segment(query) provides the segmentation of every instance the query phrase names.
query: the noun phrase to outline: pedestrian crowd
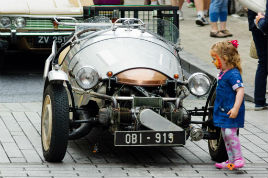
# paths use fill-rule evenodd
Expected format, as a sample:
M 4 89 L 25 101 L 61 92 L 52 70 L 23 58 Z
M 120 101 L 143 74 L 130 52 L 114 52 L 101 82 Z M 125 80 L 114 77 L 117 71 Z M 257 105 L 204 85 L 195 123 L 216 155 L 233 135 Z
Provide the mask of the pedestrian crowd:
M 196 25 L 202 26 L 209 25 L 209 19 L 211 23 L 211 29 L 210 36 L 212 37 L 219 38 L 223 38 L 232 36 L 232 34 L 226 29 L 226 25 L 228 10 L 228 0 L 187 0 L 188 5 L 186 6 L 190 8 L 195 7 L 196 9 L 197 17 L 195 21 Z M 184 20 L 183 16 L 182 7 L 185 0 L 171 0 L 171 5 L 174 6 L 178 6 L 179 8 L 179 12 L 178 12 L 180 20 Z M 165 0 L 145 0 L 144 3 L 146 5 L 159 5 L 157 4 L 163 5 L 165 4 Z M 218 20 L 220 20 L 220 26 L 217 25 Z

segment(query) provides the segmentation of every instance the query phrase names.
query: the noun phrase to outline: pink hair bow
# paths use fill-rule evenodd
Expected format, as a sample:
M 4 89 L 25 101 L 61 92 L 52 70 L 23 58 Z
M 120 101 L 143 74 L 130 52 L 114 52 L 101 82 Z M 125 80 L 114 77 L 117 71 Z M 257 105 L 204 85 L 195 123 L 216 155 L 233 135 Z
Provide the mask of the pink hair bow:
M 236 48 L 239 46 L 237 45 L 239 45 L 237 40 L 232 40 L 228 42 L 233 44 L 232 45 Z

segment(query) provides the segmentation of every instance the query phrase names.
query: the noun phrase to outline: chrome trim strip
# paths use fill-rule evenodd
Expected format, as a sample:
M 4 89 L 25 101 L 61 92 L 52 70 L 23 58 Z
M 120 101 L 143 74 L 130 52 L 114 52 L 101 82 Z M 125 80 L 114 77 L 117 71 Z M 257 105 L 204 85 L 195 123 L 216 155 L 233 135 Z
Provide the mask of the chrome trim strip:
M 55 36 L 64 35 L 68 36 L 66 35 L 70 35 L 73 33 L 71 32 L 51 32 L 53 33 L 45 32 L 40 32 L 42 33 L 36 32 L 37 33 L 33 32 L 28 32 L 30 33 L 22 32 L 18 32 L 17 31 L 16 36 Z M 0 36 L 10 36 L 11 34 L 10 32 L 6 32 L 2 33 L 0 31 Z
M 36 18 L 45 18 L 43 19 L 48 18 L 52 18 L 52 19 L 58 16 L 59 17 L 83 17 L 83 14 L 79 14 L 78 16 L 78 14 L 74 15 L 70 14 L 71 15 L 60 15 L 62 14 L 56 15 L 26 15 L 22 14 L 18 15 L 2 14 L 1 13 L 0 17 L 21 17 Z

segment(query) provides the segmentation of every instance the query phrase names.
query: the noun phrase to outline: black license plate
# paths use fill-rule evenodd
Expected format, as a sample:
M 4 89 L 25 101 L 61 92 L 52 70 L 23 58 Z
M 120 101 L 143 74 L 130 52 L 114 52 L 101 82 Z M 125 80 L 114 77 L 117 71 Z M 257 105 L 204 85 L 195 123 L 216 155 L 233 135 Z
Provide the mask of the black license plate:
M 37 36 L 34 41 L 35 44 L 41 45 L 45 45 L 50 44 L 52 45 L 53 41 L 56 40 L 56 43 L 61 44 L 66 42 L 69 37 L 70 36 Z
M 185 131 L 116 131 L 114 137 L 114 142 L 115 146 L 168 146 L 185 145 Z

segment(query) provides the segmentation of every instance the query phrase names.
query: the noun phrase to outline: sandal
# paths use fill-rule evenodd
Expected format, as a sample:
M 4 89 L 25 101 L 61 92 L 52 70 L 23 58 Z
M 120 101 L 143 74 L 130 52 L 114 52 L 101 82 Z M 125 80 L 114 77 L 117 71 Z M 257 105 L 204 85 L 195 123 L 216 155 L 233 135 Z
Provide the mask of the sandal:
M 229 30 L 221 30 L 220 32 L 224 33 L 227 37 L 232 37 L 234 35 L 230 33 Z
M 224 38 L 227 37 L 225 34 L 220 31 L 216 31 L 218 32 L 210 32 L 210 37 L 220 38 Z

